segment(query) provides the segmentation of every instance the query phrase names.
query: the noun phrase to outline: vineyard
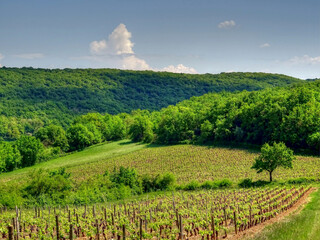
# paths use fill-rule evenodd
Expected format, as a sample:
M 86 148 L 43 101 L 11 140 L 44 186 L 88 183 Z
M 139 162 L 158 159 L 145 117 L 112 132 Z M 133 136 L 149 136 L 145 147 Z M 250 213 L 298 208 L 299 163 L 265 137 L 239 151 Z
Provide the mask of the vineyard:
M 251 169 L 255 157 L 259 156 L 257 151 L 242 149 L 204 146 L 182 145 L 176 145 L 174 146 L 167 146 L 149 147 L 117 157 L 107 159 L 107 160 L 102 159 L 95 162 L 91 162 L 85 165 L 78 166 L 68 169 L 73 177 L 77 181 L 81 181 L 88 177 L 98 173 L 103 174 L 105 170 L 112 171 L 115 167 L 126 166 L 137 169 L 138 172 L 142 174 L 156 175 L 166 172 L 172 172 L 177 178 L 177 182 L 180 184 L 188 183 L 191 179 L 199 181 L 229 179 L 237 183 L 241 179 L 247 178 L 268 180 L 268 175 L 265 173 L 257 174 L 255 170 Z M 302 177 L 317 177 L 320 170 L 320 159 L 317 157 L 303 156 L 298 156 L 293 162 L 293 169 L 277 169 L 274 173 L 275 180 L 285 180 Z
M 71 173 L 71 178 L 79 183 L 97 174 L 104 174 L 106 170 L 113 171 L 114 167 L 127 166 L 135 169 L 141 174 L 145 173 L 153 176 L 167 172 L 171 172 L 176 176 L 178 185 L 187 183 L 192 179 L 201 182 L 208 180 L 219 180 L 227 178 L 237 183 L 241 179 L 247 178 L 268 180 L 268 176 L 264 173 L 258 174 L 251 167 L 258 152 L 253 150 L 243 149 L 203 146 L 185 145 L 163 146 L 156 146 L 141 144 L 131 143 L 127 140 L 117 141 L 118 142 L 100 144 L 78 152 L 42 163 L 29 168 L 20 169 L 12 172 L 4 173 L 0 175 L 0 183 L 6 184 L 21 185 L 29 180 L 28 175 L 35 169 L 41 168 L 52 170 L 65 167 L 67 171 Z M 275 180 L 285 180 L 302 177 L 310 177 L 317 178 L 320 170 L 320 158 L 311 156 L 299 156 L 299 154 L 293 162 L 293 169 L 277 169 L 274 173 Z
M 133 200 L 119 203 L 90 206 L 43 208 L 24 209 L 18 208 L 14 211 L 1 209 L 0 222 L 0 239 L 120 239 L 208 239 L 215 240 L 220 239 L 243 232 L 252 227 L 267 221 L 288 210 L 301 198 L 311 191 L 311 187 L 278 187 L 272 188 L 240 189 L 212 191 L 182 192 L 169 193 L 146 198 L 141 200 Z

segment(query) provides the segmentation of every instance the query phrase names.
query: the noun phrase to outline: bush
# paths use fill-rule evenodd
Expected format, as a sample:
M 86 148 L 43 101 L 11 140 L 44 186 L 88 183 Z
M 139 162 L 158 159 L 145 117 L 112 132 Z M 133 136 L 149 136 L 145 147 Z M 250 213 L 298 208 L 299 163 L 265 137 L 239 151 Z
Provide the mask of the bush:
M 72 183 L 70 179 L 70 174 L 65 172 L 65 168 L 61 168 L 59 169 L 48 173 L 43 169 L 33 171 L 30 175 L 31 180 L 24 190 L 29 198 L 37 200 L 44 199 L 64 199 L 69 193 L 69 191 L 72 187 Z
M 186 190 L 195 190 L 200 188 L 200 185 L 198 181 L 194 180 L 193 180 L 190 182 L 186 185 L 185 185 L 183 189 Z
M 0 187 L 0 208 L 4 206 L 8 207 L 9 208 L 13 208 L 16 206 L 21 206 L 24 204 L 25 200 L 25 198 L 24 200 L 20 191 L 19 191 L 17 186 L 11 185 L 13 186 L 7 186 L 6 184 L 2 184 Z
M 142 176 L 141 177 L 143 189 L 143 192 L 151 192 L 156 190 L 154 180 L 155 179 L 150 176 L 151 175 L 146 174 Z
M 226 179 L 222 179 L 224 180 L 216 181 L 206 181 L 200 185 L 200 188 L 205 189 L 211 189 L 226 188 L 231 187 L 233 183 L 230 180 Z
M 172 188 L 175 182 L 175 176 L 171 173 L 166 173 L 162 175 L 158 175 L 154 180 L 155 190 L 166 190 Z
M 203 189 L 213 189 L 218 188 L 218 186 L 216 182 L 212 181 L 204 181 L 206 182 L 202 183 L 200 187 Z
M 218 183 L 218 187 L 221 188 L 227 188 L 232 186 L 232 182 L 228 179 L 223 179 L 223 180 L 216 182 Z
M 253 184 L 252 179 L 247 178 L 242 180 L 241 180 L 238 185 L 239 187 L 244 188 L 249 188 L 253 186 Z
M 260 187 L 270 184 L 270 182 L 261 180 L 255 181 L 250 180 L 252 179 L 246 178 L 248 179 L 244 179 L 237 185 L 240 187 L 245 188 L 256 187 Z
M 164 190 L 173 189 L 174 187 L 175 180 L 175 176 L 171 173 L 166 173 L 162 175 L 158 175 L 154 178 L 153 178 L 149 175 L 146 174 L 146 175 L 141 176 L 142 184 L 143 188 L 143 192 L 148 192 L 160 190 Z
M 131 168 L 126 168 L 122 166 L 121 166 L 119 170 L 119 172 L 115 171 L 110 175 L 110 180 L 118 186 L 124 185 L 122 186 L 128 186 L 132 189 L 133 189 L 135 193 L 140 194 L 142 193 L 142 182 L 137 173 L 135 169 Z

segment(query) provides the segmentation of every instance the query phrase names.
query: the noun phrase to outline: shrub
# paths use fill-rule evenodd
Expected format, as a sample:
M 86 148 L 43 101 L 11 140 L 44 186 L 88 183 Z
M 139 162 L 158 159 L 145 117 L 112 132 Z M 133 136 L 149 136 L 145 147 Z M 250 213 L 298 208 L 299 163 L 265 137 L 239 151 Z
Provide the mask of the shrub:
M 253 186 L 253 184 L 252 179 L 247 178 L 242 180 L 241 180 L 238 185 L 240 187 L 245 188 L 249 188 Z
M 122 186 L 128 186 L 132 189 L 138 194 L 142 193 L 142 182 L 137 173 L 135 169 L 131 168 L 126 168 L 122 166 L 121 166 L 119 170 L 119 172 L 115 171 L 110 175 L 110 180 L 118 186 L 124 185 Z
M 186 190 L 195 190 L 200 188 L 200 185 L 198 181 L 194 180 L 193 180 L 190 182 L 186 185 L 185 185 L 183 189 Z
M 251 181 L 253 180 L 246 178 L 248 179 L 244 179 L 237 185 L 240 187 L 246 188 L 255 187 L 260 187 L 270 184 L 270 182 L 261 180 L 255 181 Z
M 228 179 L 224 179 L 222 180 L 217 182 L 219 188 L 227 188 L 232 186 L 232 182 Z
M 143 192 L 149 192 L 157 190 L 155 188 L 154 177 L 153 179 L 150 175 L 146 174 L 142 176 L 141 177 L 143 189 Z
M 204 181 L 206 182 L 202 183 L 200 187 L 203 189 L 212 189 L 213 187 L 213 182 L 211 181 Z
M 13 208 L 16 206 L 21 206 L 24 204 L 25 200 L 23 198 L 21 193 L 16 186 L 11 186 L 9 187 L 4 184 L 0 187 L 0 208 L 4 206 L 8 207 L 9 208 Z
M 70 179 L 70 174 L 65 172 L 65 168 L 61 168 L 59 169 L 48 173 L 43 169 L 33 171 L 30 175 L 31 180 L 24 190 L 29 198 L 39 199 L 48 197 L 54 199 L 61 199 L 65 198 L 72 186 L 72 183 Z
M 172 188 L 175 182 L 175 176 L 171 173 L 166 173 L 162 175 L 158 175 L 154 180 L 155 186 L 155 190 L 166 190 Z

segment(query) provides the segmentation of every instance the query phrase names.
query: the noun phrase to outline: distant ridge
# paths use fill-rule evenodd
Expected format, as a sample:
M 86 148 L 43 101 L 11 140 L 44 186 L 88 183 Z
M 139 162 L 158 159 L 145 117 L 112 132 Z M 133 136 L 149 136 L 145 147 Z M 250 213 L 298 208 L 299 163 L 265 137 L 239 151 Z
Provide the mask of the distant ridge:
M 146 71 L 135 71 L 111 69 L 45 69 L 23 68 L 10 68 L 2 67 L 0 71 L 0 115 L 26 118 L 34 118 L 49 119 L 64 125 L 70 123 L 76 116 L 90 112 L 95 112 L 115 114 L 123 112 L 129 112 L 136 109 L 158 110 L 169 105 L 175 104 L 193 96 L 199 96 L 209 92 L 215 92 L 228 91 L 232 92 L 245 90 L 252 91 L 277 86 L 284 86 L 294 83 L 300 83 L 302 80 L 284 75 L 263 73 L 232 73 L 210 74 L 187 74 Z

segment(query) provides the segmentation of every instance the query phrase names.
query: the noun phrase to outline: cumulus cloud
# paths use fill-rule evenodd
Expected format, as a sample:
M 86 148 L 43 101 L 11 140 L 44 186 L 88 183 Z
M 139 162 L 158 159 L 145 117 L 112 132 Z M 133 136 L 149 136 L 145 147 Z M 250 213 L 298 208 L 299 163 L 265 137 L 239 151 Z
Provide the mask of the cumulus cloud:
M 91 42 L 90 45 L 90 50 L 92 54 L 103 55 L 108 54 L 117 55 L 128 54 L 132 54 L 134 53 L 132 49 L 134 45 L 134 43 L 132 43 L 130 39 L 132 35 L 131 34 L 127 29 L 125 25 L 121 23 L 114 30 L 109 36 L 107 40 L 95 41 Z
M 104 52 L 107 47 L 107 45 L 106 40 L 103 40 L 99 41 L 94 41 L 90 43 L 90 52 L 94 54 L 98 54 Z
M 145 60 L 139 58 L 133 55 L 132 56 L 124 57 L 122 61 L 122 68 L 124 69 L 141 70 L 152 70 L 152 68 L 147 64 Z
M 218 25 L 219 28 L 224 29 L 231 28 L 235 26 L 236 26 L 236 24 L 234 20 L 227 20 L 229 21 L 220 22 Z
M 121 23 L 118 25 L 108 37 L 108 39 L 103 39 L 99 41 L 92 41 L 89 46 L 90 50 L 91 56 L 85 58 L 100 61 L 107 61 L 111 59 L 122 69 L 139 70 L 143 70 L 164 71 L 180 73 L 198 73 L 194 68 L 184 66 L 183 64 L 179 64 L 176 66 L 171 65 L 160 70 L 153 68 L 143 59 L 137 57 L 133 49 L 134 44 L 131 40 L 132 35 L 127 29 L 125 25 Z
M 289 60 L 289 63 L 293 64 L 297 65 L 295 64 L 300 64 L 311 65 L 320 64 L 320 56 L 314 57 L 312 57 L 308 55 L 305 55 L 301 57 L 297 56 L 294 57 Z
M 263 43 L 265 44 L 261 44 L 260 47 L 261 48 L 269 48 L 271 45 L 268 43 Z
M 44 56 L 44 54 L 40 53 L 27 53 L 25 54 L 21 54 L 13 55 L 13 57 L 19 58 L 32 60 L 35 59 L 43 58 Z
M 182 64 L 178 64 L 177 66 L 171 65 L 169 65 L 169 66 L 162 69 L 161 71 L 169 72 L 180 73 L 185 73 L 196 74 L 197 72 L 194 68 L 190 67 L 187 67 Z

